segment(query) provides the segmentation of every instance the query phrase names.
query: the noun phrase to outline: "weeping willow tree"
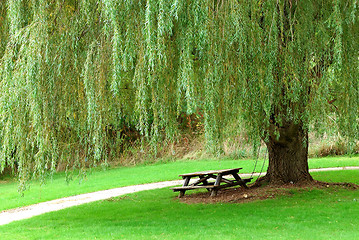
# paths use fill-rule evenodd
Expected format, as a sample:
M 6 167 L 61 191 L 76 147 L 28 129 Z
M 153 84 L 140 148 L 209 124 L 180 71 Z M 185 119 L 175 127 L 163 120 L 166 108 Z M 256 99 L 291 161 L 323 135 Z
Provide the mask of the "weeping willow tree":
M 351 140 L 359 139 L 359 27 L 356 0 L 267 0 L 69 0 L 7 0 L 0 3 L 0 51 L 1 57 L 0 76 L 0 169 L 18 164 L 20 182 L 24 183 L 32 175 L 41 176 L 49 169 L 55 169 L 58 162 L 75 157 L 80 165 L 87 161 L 95 164 L 108 158 L 110 140 L 107 129 L 124 124 L 134 124 L 143 137 L 154 143 L 167 139 L 174 139 L 178 132 L 177 116 L 181 113 L 203 112 L 206 143 L 210 151 L 220 151 L 224 127 L 233 121 L 242 121 L 252 142 L 265 141 L 269 152 L 269 166 L 265 180 L 274 183 L 312 181 L 308 168 L 308 130 L 325 127 L 328 117 L 337 123 L 343 133 Z

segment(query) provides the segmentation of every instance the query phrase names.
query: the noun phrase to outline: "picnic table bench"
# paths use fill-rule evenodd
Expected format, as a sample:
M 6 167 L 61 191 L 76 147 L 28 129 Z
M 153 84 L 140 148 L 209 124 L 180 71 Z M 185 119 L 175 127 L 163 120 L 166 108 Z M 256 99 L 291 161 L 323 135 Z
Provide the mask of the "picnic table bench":
M 238 173 L 241 168 L 233 168 L 235 169 L 214 170 L 197 172 L 178 175 L 184 179 L 183 187 L 175 187 L 171 188 L 174 192 L 179 191 L 179 198 L 184 196 L 185 192 L 188 190 L 199 189 L 204 188 L 211 192 L 211 196 L 216 196 L 219 189 L 240 185 L 245 188 L 248 188 L 246 184 L 253 178 L 241 179 Z M 193 183 L 189 185 L 191 178 L 195 178 L 193 177 L 198 177 L 199 179 Z M 226 176 L 230 176 L 231 174 L 234 178 L 234 181 L 227 178 L 223 178 Z M 215 179 L 215 182 L 209 182 L 208 179 Z

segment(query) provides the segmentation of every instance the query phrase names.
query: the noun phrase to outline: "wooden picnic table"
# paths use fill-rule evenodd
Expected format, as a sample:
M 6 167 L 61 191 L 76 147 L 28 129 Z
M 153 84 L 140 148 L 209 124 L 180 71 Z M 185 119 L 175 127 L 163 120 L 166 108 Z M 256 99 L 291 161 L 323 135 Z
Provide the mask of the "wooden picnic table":
M 179 191 L 179 197 L 185 196 L 184 195 L 187 190 L 189 190 L 205 188 L 209 191 L 211 191 L 211 196 L 216 196 L 219 189 L 240 185 L 245 188 L 248 188 L 246 184 L 251 181 L 252 178 L 245 179 L 241 179 L 237 172 L 243 168 L 233 168 L 235 169 L 214 170 L 197 172 L 178 175 L 184 179 L 183 187 L 177 187 L 171 188 L 174 192 Z M 191 178 L 195 178 L 193 177 L 198 177 L 199 179 L 193 183 L 189 185 Z M 230 176 L 231 174 L 234 178 L 234 181 L 224 177 L 226 176 Z M 210 179 L 215 179 L 215 182 L 209 182 Z

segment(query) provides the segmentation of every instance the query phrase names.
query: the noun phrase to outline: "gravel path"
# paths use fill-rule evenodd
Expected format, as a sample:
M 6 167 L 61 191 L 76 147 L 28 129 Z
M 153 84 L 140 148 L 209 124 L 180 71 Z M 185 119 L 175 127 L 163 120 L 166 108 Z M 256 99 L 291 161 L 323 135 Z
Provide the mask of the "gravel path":
M 86 203 L 102 200 L 127 194 L 141 191 L 148 190 L 163 188 L 178 185 L 180 185 L 184 182 L 181 180 L 176 180 L 170 181 L 130 186 L 112 189 L 89 193 L 68 197 L 40 203 L 28 206 L 7 210 L 0 212 L 0 225 L 4 225 L 12 222 L 33 217 L 45 213 L 55 211 L 74 206 L 80 205 Z M 359 167 L 338 167 L 332 168 L 311 169 L 310 172 L 330 171 L 347 170 L 359 170 Z M 240 176 L 245 178 L 251 176 L 251 174 L 240 174 Z M 259 172 L 252 175 L 255 176 L 259 176 Z M 262 175 L 266 175 L 263 172 Z

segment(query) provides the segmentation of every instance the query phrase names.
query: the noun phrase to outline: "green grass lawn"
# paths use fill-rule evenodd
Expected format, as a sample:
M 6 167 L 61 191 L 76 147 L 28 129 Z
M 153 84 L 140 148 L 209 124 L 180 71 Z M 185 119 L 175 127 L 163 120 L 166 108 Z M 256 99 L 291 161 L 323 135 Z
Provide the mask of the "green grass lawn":
M 326 189 L 298 190 L 291 190 L 291 195 L 268 200 L 236 204 L 195 204 L 189 205 L 181 202 L 176 198 L 177 194 L 172 192 L 168 188 L 141 192 L 117 198 L 83 205 L 47 214 L 2 226 L 0 226 L 1 240 L 10 239 L 359 239 L 359 192 L 335 187 Z M 355 170 L 313 173 L 314 178 L 322 181 L 345 182 L 353 182 L 359 184 L 359 171 Z
M 169 180 L 179 179 L 178 174 L 204 170 L 232 168 L 239 167 L 244 168 L 239 173 L 247 173 L 252 172 L 255 164 L 255 160 L 181 160 L 174 162 L 163 163 L 148 165 L 144 165 L 132 167 L 124 167 L 109 169 L 105 171 L 101 170 L 94 170 L 88 173 L 88 178 L 82 179 L 75 176 L 73 180 L 66 184 L 64 173 L 60 173 L 54 174 L 53 178 L 47 180 L 45 185 L 40 186 L 37 180 L 30 183 L 30 189 L 24 192 L 24 197 L 19 197 L 18 188 L 18 183 L 10 179 L 0 180 L 0 211 L 4 210 L 46 201 L 68 196 L 125 186 L 139 184 Z M 336 167 L 339 166 L 359 166 L 359 156 L 354 157 L 341 156 L 337 157 L 333 157 L 309 159 L 309 164 L 310 168 Z M 262 166 L 263 160 L 259 160 L 257 164 L 256 171 L 260 171 Z M 267 163 L 263 169 L 266 170 Z

